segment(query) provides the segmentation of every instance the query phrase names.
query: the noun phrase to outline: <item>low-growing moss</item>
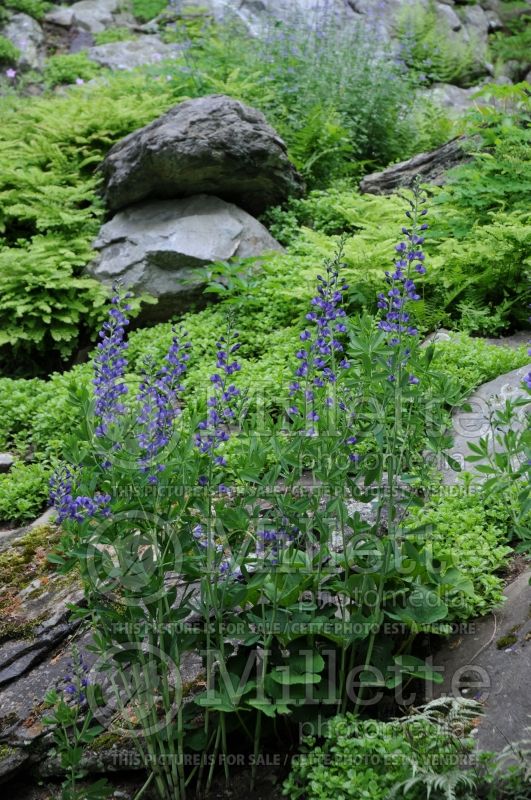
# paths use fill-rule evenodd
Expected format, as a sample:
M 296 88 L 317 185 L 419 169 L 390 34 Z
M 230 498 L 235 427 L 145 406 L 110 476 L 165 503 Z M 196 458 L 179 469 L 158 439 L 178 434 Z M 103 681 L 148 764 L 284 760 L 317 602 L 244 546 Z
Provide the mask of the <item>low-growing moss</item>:
M 97 752 L 111 748 L 115 746 L 130 744 L 132 738 L 110 731 L 105 731 L 95 738 L 89 748 Z
M 10 618 L 0 619 L 0 641 L 16 639 L 32 639 L 35 629 L 40 623 L 41 620 L 37 619 L 30 622 L 21 622 Z
M 132 40 L 139 38 L 127 27 L 113 27 L 94 34 L 94 40 L 96 45 L 102 45 L 110 43 Z
M 25 537 L 12 545 L 9 550 L 0 554 L 0 585 L 16 589 L 22 589 L 33 580 L 54 570 L 53 565 L 46 560 L 46 556 L 59 539 L 59 529 L 51 525 L 42 525 L 31 529 Z M 25 568 L 31 563 L 35 568 L 30 575 L 26 575 Z
M 517 643 L 518 637 L 514 634 L 509 634 L 505 636 L 498 639 L 496 643 L 497 649 L 501 650 L 509 647 Z
M 5 743 L 0 743 L 0 760 L 4 760 L 18 751 L 14 748 L 9 745 Z

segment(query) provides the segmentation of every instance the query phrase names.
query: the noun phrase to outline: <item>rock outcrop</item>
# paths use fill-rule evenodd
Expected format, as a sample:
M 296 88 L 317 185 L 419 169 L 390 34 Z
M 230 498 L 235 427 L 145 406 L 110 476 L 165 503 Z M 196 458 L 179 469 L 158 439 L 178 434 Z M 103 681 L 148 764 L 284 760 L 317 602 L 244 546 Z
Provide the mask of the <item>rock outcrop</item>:
M 112 212 L 152 196 L 158 199 L 184 197 L 205 193 L 234 203 L 253 214 L 259 214 L 268 207 L 282 202 L 292 195 L 300 195 L 303 187 L 302 179 L 288 158 L 285 145 L 260 112 L 224 95 L 211 95 L 181 103 L 153 122 L 125 137 L 110 150 L 101 167 L 105 185 L 104 196 L 108 207 Z
M 96 661 L 91 633 L 70 611 L 84 603 L 83 589 L 75 573 L 69 576 L 61 575 L 45 558 L 58 539 L 59 531 L 53 524 L 54 512 L 48 511 L 31 526 L 8 532 L 0 531 L 0 552 L 3 556 L 0 591 L 2 618 L 0 622 L 0 784 L 25 769 L 31 770 L 32 778 L 63 775 L 60 762 L 54 750 L 53 738 L 43 719 L 49 712 L 43 701 L 48 690 L 55 688 L 64 690 L 65 676 L 71 669 L 72 649 L 74 644 L 90 669 Z M 140 769 L 142 765 L 131 739 L 106 733 L 84 750 L 83 767 L 89 772 L 120 772 Z M 180 665 L 179 673 L 183 686 L 192 686 L 203 670 L 202 658 L 190 653 Z M 28 553 L 28 561 L 22 567 L 16 554 Z M 13 557 L 12 570 L 8 576 L 6 554 Z
M 479 700 L 485 708 L 485 714 L 479 720 L 476 736 L 478 750 L 500 753 L 510 744 L 516 745 L 528 738 L 529 708 L 526 699 L 529 693 L 528 677 L 531 669 L 531 619 L 529 614 L 531 573 L 528 569 L 505 589 L 505 604 L 494 613 L 470 623 L 452 637 L 434 656 L 434 664 L 443 676 L 443 683 L 432 687 L 435 696 L 447 695 Z

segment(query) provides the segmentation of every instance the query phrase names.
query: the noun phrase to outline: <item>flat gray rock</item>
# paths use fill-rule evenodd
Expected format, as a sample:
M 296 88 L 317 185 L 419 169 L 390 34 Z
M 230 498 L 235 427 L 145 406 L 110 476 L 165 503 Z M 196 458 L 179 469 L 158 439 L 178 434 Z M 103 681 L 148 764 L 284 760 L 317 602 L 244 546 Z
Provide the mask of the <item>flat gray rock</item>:
M 516 349 L 522 346 L 529 346 L 531 342 L 531 331 L 527 330 L 528 331 L 519 331 L 509 335 L 496 338 L 486 338 L 486 342 L 491 345 L 507 347 L 514 349 Z
M 479 700 L 486 710 L 477 728 L 477 744 L 479 749 L 498 753 L 509 743 L 515 744 L 528 737 L 526 733 L 531 709 L 531 687 L 529 679 L 531 672 L 531 589 L 530 585 L 531 571 L 527 570 L 505 589 L 506 600 L 503 606 L 487 617 L 467 623 L 463 630 L 453 635 L 434 657 L 434 667 L 443 670 L 444 682 L 434 688 L 434 696 L 449 695 Z
M 88 58 L 103 67 L 115 70 L 128 70 L 147 65 L 158 63 L 164 60 L 173 59 L 179 55 L 181 48 L 175 44 L 165 44 L 157 35 L 150 35 L 128 41 L 116 42 L 90 47 L 87 51 Z
M 117 213 L 113 219 L 102 227 L 93 247 L 100 251 L 100 256 L 89 269 L 92 275 L 103 282 L 111 284 L 117 279 L 137 293 L 147 292 L 160 300 L 156 308 L 148 307 L 146 312 L 161 319 L 170 317 L 201 284 L 196 268 L 235 257 L 245 258 L 260 255 L 267 251 L 282 250 L 281 246 L 258 221 L 236 206 L 214 197 L 199 195 L 185 199 L 142 203 Z
M 28 533 L 32 530 L 41 526 L 52 524 L 56 518 L 56 513 L 53 509 L 49 508 L 33 522 L 28 525 L 17 528 L 0 529 L 0 553 L 11 547 L 23 538 Z
M 302 180 L 287 156 L 286 146 L 260 112 L 224 95 L 210 95 L 181 103 L 150 124 L 132 133 L 113 146 L 101 166 L 106 204 L 112 212 L 147 198 L 163 199 L 189 196 L 205 193 L 233 202 L 253 214 L 259 214 L 271 205 L 279 204 L 292 195 L 300 195 L 303 188 Z

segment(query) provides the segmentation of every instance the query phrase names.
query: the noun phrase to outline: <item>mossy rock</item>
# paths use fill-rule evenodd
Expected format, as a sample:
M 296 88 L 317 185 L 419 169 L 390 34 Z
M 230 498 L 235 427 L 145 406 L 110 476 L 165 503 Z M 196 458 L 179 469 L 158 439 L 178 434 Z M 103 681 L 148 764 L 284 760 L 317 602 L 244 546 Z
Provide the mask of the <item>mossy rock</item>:
M 56 544 L 59 538 L 59 530 L 55 525 L 43 524 L 32 528 L 20 539 L 14 542 L 9 550 L 0 554 L 0 586 L 19 590 L 24 588 L 35 579 L 54 572 L 55 568 L 47 559 L 48 554 Z M 29 575 L 27 569 L 31 564 L 34 568 Z

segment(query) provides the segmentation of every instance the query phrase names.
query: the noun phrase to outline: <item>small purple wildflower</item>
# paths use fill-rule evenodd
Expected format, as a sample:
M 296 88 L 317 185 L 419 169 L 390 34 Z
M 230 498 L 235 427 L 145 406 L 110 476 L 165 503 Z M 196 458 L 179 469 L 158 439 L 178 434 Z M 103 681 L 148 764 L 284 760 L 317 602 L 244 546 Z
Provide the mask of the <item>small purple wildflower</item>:
M 89 681 L 88 677 L 89 669 L 88 665 L 84 661 L 83 656 L 76 645 L 72 645 L 72 658 L 67 664 L 68 673 L 63 676 L 62 683 L 66 702 L 73 707 L 75 705 L 82 706 L 86 703 L 86 690 L 89 685 Z
M 350 449 L 357 441 L 350 431 L 353 415 L 348 413 L 348 409 L 344 399 L 338 398 L 338 382 L 342 371 L 349 369 L 350 364 L 345 355 L 341 336 L 347 332 L 346 313 L 342 307 L 344 292 L 349 288 L 340 278 L 340 269 L 343 250 L 343 241 L 334 259 L 326 263 L 326 276 L 318 275 L 317 295 L 311 301 L 312 308 L 305 318 L 317 326 L 313 333 L 306 329 L 299 335 L 300 340 L 306 343 L 306 348 L 300 348 L 296 353 L 299 364 L 295 371 L 295 378 L 289 386 L 289 396 L 293 399 L 287 409 L 288 417 L 305 420 L 310 423 L 319 423 L 322 418 L 329 419 L 328 411 L 325 416 L 322 412 L 335 407 L 348 417 L 343 442 Z M 319 434 L 314 424 L 305 428 L 305 436 L 314 437 Z M 357 455 L 349 451 L 349 460 L 354 463 L 359 460 Z
M 212 559 L 212 564 L 209 563 L 209 570 L 215 570 L 220 577 L 226 579 L 230 578 L 235 579 L 241 577 L 241 569 L 237 566 L 233 565 L 231 559 L 225 555 L 224 548 L 222 544 L 214 539 L 212 533 L 209 533 L 203 525 L 197 524 L 192 531 L 192 535 L 198 547 L 203 551 L 207 551 Z
M 281 553 L 291 546 L 295 541 L 300 532 L 299 528 L 289 523 L 288 518 L 282 518 L 278 527 L 264 527 L 257 532 L 257 544 L 256 553 L 262 560 L 266 560 L 271 564 L 278 564 Z

